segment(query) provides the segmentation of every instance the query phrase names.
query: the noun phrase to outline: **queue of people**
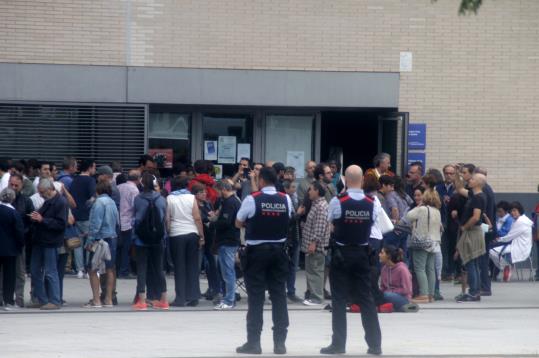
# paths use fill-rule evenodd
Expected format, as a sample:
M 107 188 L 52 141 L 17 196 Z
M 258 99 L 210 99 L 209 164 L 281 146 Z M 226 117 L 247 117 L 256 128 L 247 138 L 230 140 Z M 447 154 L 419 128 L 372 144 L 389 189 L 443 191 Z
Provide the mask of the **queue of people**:
M 334 299 L 335 291 L 329 288 L 336 269 L 332 269 L 332 244 L 337 236 L 331 203 L 336 200 L 344 206 L 346 194 L 353 199 L 355 191 L 368 196 L 391 222 L 394 229 L 382 233 L 375 222 L 369 238 L 372 291 L 378 311 L 417 311 L 418 305 L 443 299 L 439 282 L 451 280 L 462 285 L 464 292 L 455 299 L 460 302 L 480 300 L 481 296 L 492 296 L 490 281 L 502 272 L 504 281 L 509 280 L 513 264 L 527 260 L 532 249 L 532 221 L 526 216 L 520 203 L 495 202 L 493 192 L 487 182 L 486 170 L 470 164 L 447 164 L 440 173 L 430 168 L 425 176 L 421 163 L 413 163 L 403 179 L 390 170 L 391 156 L 382 152 L 373 159 L 373 166 L 362 178 L 360 187 L 353 188 L 336 161 L 325 163 L 306 162 L 304 179 L 297 180 L 295 169 L 276 162 L 252 164 L 248 158 L 241 159 L 236 175 L 215 182 L 211 162 L 200 160 L 191 167 L 177 164 L 169 181 L 161 179 L 152 156 L 142 156 L 138 167 L 124 174 L 107 166 L 97 167 L 95 161 L 66 158 L 60 172 L 54 163 L 0 162 L 0 171 L 9 185 L 0 194 L 2 215 L 0 230 L 7 232 L 0 247 L 3 289 L 3 303 L 7 308 L 36 307 L 43 309 L 59 309 L 63 304 L 63 274 L 74 272 L 79 278 L 90 277 L 91 298 L 85 306 L 89 308 L 111 307 L 117 303 L 115 279 L 137 278 L 137 286 L 133 306 L 134 310 L 167 309 L 171 306 L 197 306 L 201 298 L 212 300 L 218 310 L 234 309 L 236 301 L 236 276 L 246 274 L 238 270 L 237 255 L 243 245 L 249 246 L 250 229 L 237 226 L 236 219 L 247 223 L 250 218 L 242 209 L 246 204 L 251 211 L 264 189 L 261 171 L 270 167 L 275 173 L 275 191 L 290 198 L 290 215 L 283 238 L 287 254 L 286 297 L 290 303 L 320 306 Z M 302 298 L 296 293 L 295 280 L 300 264 L 300 257 L 304 257 L 307 289 Z M 165 271 L 174 273 L 174 299 L 168 302 Z M 30 299 L 24 303 L 25 271 L 32 278 Z M 201 293 L 199 279 L 202 268 L 208 280 L 208 291 Z M 356 303 L 338 294 L 337 302 L 344 299 L 349 306 Z M 369 311 L 359 304 L 361 312 Z

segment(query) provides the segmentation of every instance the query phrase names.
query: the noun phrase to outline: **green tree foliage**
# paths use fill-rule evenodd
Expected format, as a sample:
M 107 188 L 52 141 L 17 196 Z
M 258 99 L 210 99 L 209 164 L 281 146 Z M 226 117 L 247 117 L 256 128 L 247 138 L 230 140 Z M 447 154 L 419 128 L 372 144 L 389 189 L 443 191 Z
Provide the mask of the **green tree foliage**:
M 462 15 L 473 14 L 477 14 L 478 10 L 482 4 L 484 0 L 461 0 L 461 3 L 459 9 L 459 14 Z M 434 2 L 438 0 L 433 0 Z

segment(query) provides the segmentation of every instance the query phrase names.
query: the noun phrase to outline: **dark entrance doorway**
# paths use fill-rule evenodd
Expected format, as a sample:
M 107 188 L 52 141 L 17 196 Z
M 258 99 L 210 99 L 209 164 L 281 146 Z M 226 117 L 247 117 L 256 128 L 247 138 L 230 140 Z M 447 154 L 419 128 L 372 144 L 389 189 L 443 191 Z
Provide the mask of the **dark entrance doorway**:
M 407 132 L 407 113 L 398 113 L 394 110 L 388 109 L 380 110 L 352 111 L 322 111 L 321 116 L 321 160 L 335 159 L 342 160 L 343 168 L 354 163 L 360 165 L 364 170 L 373 166 L 372 160 L 376 154 L 383 151 L 389 153 L 392 158 L 392 166 L 397 172 L 401 172 L 406 156 L 403 150 L 406 146 L 406 137 L 402 134 Z

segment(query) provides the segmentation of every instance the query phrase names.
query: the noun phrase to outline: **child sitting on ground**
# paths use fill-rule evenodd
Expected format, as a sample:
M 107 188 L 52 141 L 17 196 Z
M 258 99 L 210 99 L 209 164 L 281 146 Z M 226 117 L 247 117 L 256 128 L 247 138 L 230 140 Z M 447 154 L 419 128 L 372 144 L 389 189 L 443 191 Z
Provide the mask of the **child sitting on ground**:
M 419 309 L 417 305 L 410 303 L 412 295 L 412 276 L 406 265 L 403 261 L 403 250 L 391 245 L 383 246 L 379 256 L 380 261 L 383 266 L 381 272 L 381 283 L 380 288 L 383 293 L 385 304 L 381 306 L 393 305 L 394 310 L 400 312 L 415 312 Z M 389 307 L 380 307 L 380 311 L 387 311 Z

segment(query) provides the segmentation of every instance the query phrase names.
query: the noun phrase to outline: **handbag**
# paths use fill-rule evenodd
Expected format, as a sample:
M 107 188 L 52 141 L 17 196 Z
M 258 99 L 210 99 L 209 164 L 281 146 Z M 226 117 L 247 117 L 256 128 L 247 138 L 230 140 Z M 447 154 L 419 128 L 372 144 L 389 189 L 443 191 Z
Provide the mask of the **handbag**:
M 82 239 L 80 236 L 80 232 L 78 228 L 74 225 L 67 227 L 65 233 L 65 246 L 68 250 L 72 250 L 78 248 L 82 246 Z
M 394 226 L 390 219 L 386 213 L 385 210 L 381 210 L 378 215 L 376 220 L 376 224 L 379 229 L 383 235 L 384 235 L 394 230 Z
M 434 245 L 434 241 L 430 239 L 429 233 L 430 229 L 430 210 L 427 205 L 427 221 L 428 219 L 427 233 L 417 234 L 417 230 L 413 230 L 410 240 L 408 242 L 408 247 L 411 249 L 430 251 Z M 417 220 L 414 224 L 417 229 Z

